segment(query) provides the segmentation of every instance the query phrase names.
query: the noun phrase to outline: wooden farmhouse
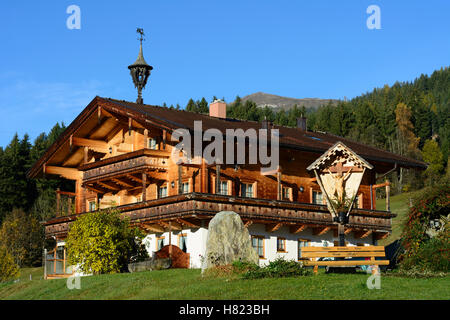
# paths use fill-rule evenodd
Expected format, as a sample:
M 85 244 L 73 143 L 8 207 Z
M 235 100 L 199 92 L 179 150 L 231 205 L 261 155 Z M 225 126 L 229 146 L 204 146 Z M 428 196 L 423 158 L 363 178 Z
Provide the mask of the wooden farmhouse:
M 337 227 L 331 216 L 315 176 L 306 168 L 339 140 L 372 165 L 374 169 L 365 171 L 345 232 L 348 246 L 374 244 L 391 233 L 391 220 L 395 215 L 389 208 L 389 182 L 382 177 L 400 167 L 422 169 L 426 167 L 424 163 L 361 144 L 332 134 L 308 131 L 304 119 L 299 119 L 297 128 L 275 126 L 267 121 L 260 123 L 226 118 L 226 104 L 218 100 L 210 104 L 210 115 L 192 113 L 185 111 L 106 98 L 95 97 L 29 171 L 29 178 L 63 178 L 73 182 L 73 190 L 57 190 L 57 205 L 55 217 L 45 222 L 45 236 L 57 239 L 57 247 L 47 259 L 53 263 L 47 270 L 48 276 L 72 272 L 65 260 L 64 240 L 73 221 L 87 212 L 115 206 L 136 225 L 147 232 L 148 251 L 151 255 L 170 243 L 188 254 L 189 258 L 185 267 L 199 268 L 205 249 L 209 221 L 218 211 L 234 211 L 240 215 L 252 238 L 252 243 L 263 264 L 280 256 L 290 259 L 300 259 L 302 246 L 333 246 L 337 240 Z M 213 127 L 224 133 L 226 129 L 279 129 L 279 164 L 276 171 L 262 174 L 260 164 L 209 164 L 203 160 L 196 164 L 173 162 L 171 152 L 177 142 L 171 140 L 174 130 L 181 128 L 194 132 L 194 121 L 201 121 L 203 131 Z M 377 209 L 375 200 L 376 188 L 385 188 L 387 195 L 386 206 Z

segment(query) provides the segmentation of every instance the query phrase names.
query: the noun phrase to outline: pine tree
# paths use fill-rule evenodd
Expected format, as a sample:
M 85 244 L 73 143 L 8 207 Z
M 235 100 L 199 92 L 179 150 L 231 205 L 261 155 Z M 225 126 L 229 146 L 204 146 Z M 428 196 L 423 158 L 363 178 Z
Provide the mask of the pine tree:
M 423 159 L 428 164 L 428 168 L 424 173 L 431 185 L 432 185 L 439 180 L 439 177 L 443 171 L 444 167 L 443 156 L 440 150 L 438 145 L 435 141 L 431 140 L 427 140 L 425 143 L 421 153 L 422 153 Z
M 186 111 L 191 112 L 197 112 L 197 107 L 193 99 L 191 99 L 193 98 L 189 99 L 188 103 L 185 109 Z
M 16 132 L 11 142 L 5 149 L 2 155 L 0 173 L 0 194 L 3 194 L 0 198 L 0 216 L 3 217 L 14 208 L 23 208 L 26 210 L 30 208 L 36 196 L 35 186 L 33 182 L 27 180 L 26 175 L 27 170 L 31 167 L 31 161 L 30 152 L 31 146 L 28 140 L 28 135 L 25 135 L 23 139 L 20 141 Z
M 208 114 L 209 112 L 209 107 L 208 103 L 204 97 L 203 97 L 199 103 L 198 102 L 198 107 L 197 112 L 199 113 Z

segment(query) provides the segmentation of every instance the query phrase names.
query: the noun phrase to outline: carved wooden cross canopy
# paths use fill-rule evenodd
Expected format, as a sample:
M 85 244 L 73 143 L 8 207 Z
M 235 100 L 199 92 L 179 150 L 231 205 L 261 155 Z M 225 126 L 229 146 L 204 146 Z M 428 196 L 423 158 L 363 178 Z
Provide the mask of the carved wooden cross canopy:
M 309 171 L 313 170 L 316 176 L 317 181 L 327 201 L 327 206 L 333 218 L 337 216 L 339 211 L 346 211 L 348 215 L 352 208 L 363 176 L 366 169 L 371 169 L 374 167 L 341 142 L 337 142 L 307 168 Z
M 374 167 L 348 147 L 342 143 L 343 142 L 338 141 L 308 167 L 307 170 L 318 170 L 322 171 L 328 169 L 332 172 L 338 172 L 343 169 L 343 163 L 349 164 L 346 166 L 346 170 L 350 164 L 356 170 L 363 170 L 363 168 L 372 169 Z

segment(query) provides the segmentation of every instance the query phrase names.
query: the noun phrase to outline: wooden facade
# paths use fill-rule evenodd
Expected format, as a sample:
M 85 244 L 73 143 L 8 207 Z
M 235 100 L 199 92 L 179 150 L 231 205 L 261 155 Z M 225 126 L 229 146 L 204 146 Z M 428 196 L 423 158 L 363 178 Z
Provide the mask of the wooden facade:
M 58 190 L 58 195 L 65 194 L 69 196 L 74 205 L 74 212 L 63 212 L 55 208 L 56 216 L 45 222 L 46 235 L 62 239 L 66 237 L 70 223 L 85 212 L 115 206 L 136 225 L 149 232 L 155 233 L 186 228 L 207 227 L 208 221 L 218 212 L 224 210 L 234 211 L 240 214 L 245 224 L 259 223 L 266 225 L 266 230 L 274 232 L 282 226 L 288 226 L 290 231 L 295 234 L 310 228 L 318 235 L 336 231 L 336 225 L 332 220 L 315 178 L 306 168 L 326 149 L 342 138 L 331 135 L 306 131 L 301 129 L 280 127 L 280 163 L 277 171 L 267 175 L 261 174 L 260 165 L 226 165 L 206 164 L 204 160 L 199 165 L 186 164 L 178 165 L 170 158 L 175 142 L 171 142 L 171 134 L 177 127 L 192 130 L 193 120 L 203 120 L 204 130 L 208 128 L 261 128 L 259 123 L 216 118 L 165 108 L 141 105 L 115 100 L 96 97 L 71 124 L 61 136 L 34 165 L 29 173 L 30 177 L 58 177 L 75 181 L 75 190 Z M 376 208 L 375 201 L 376 188 L 382 187 L 389 188 L 389 182 L 376 180 L 378 176 L 400 167 L 425 168 L 423 163 L 343 139 L 345 143 L 374 166 L 374 170 L 369 170 L 365 173 L 358 192 L 358 201 L 351 213 L 346 233 L 353 233 L 356 238 L 372 237 L 374 241 L 388 236 L 391 230 L 391 218 L 395 216 L 389 209 L 389 204 L 384 208 Z

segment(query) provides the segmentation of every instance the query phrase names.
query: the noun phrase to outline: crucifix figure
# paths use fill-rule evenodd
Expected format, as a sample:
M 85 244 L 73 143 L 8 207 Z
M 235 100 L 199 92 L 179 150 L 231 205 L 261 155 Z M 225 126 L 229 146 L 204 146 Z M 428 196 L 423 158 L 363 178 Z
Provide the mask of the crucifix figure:
M 328 169 L 327 169 L 330 174 L 333 178 L 335 183 L 334 188 L 332 194 L 336 194 L 337 196 L 337 200 L 339 203 L 343 203 L 344 199 L 345 182 L 348 178 L 352 170 L 351 166 L 344 176 L 343 172 L 342 163 L 339 163 L 337 172 L 338 173 L 334 174 Z

